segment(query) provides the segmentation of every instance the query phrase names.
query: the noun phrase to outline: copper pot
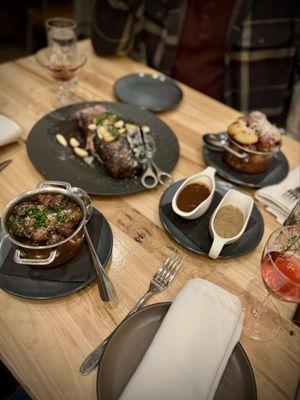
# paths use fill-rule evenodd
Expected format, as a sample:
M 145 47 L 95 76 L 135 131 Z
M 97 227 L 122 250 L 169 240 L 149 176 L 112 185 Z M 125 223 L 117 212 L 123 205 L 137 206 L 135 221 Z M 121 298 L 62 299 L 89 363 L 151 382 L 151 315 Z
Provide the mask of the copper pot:
M 275 147 L 273 151 L 269 152 L 262 152 L 249 149 L 241 145 L 235 141 L 228 135 L 228 143 L 226 147 L 225 145 L 224 159 L 226 163 L 236 170 L 247 173 L 258 173 L 266 171 L 274 158 L 280 149 L 281 146 L 281 142 Z
M 84 203 L 76 193 L 76 191 L 72 192 L 72 188 L 70 184 L 65 182 L 51 181 L 45 181 L 39 183 L 35 189 L 22 193 L 9 202 L 5 208 L 2 216 L 1 223 L 2 232 L 15 246 L 14 261 L 19 264 L 24 264 L 34 266 L 40 268 L 49 268 L 58 266 L 64 263 L 76 255 L 79 251 L 82 245 L 84 238 L 84 226 L 86 222 L 86 211 Z M 41 246 L 37 245 L 31 245 L 25 244 L 17 240 L 9 234 L 7 227 L 7 219 L 12 209 L 19 203 L 27 198 L 31 197 L 36 194 L 62 194 L 78 204 L 83 214 L 82 220 L 76 230 L 67 238 L 54 244 Z

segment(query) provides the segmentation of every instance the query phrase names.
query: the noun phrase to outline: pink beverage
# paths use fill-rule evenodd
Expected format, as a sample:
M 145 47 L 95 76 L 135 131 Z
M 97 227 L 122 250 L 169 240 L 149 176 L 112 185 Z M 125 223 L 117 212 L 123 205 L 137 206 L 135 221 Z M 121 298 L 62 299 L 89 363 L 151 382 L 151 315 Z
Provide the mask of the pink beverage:
M 265 254 L 262 259 L 261 264 L 262 277 L 266 288 L 272 295 L 284 301 L 291 302 L 300 302 L 300 260 L 296 254 L 287 255 L 287 254 L 282 255 L 280 252 L 272 251 Z

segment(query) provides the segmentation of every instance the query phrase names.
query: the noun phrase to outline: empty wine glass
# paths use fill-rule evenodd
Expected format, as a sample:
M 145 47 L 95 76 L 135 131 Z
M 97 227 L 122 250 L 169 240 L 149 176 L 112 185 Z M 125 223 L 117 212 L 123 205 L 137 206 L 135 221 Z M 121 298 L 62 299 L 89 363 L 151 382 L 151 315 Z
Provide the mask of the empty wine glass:
M 281 320 L 279 312 L 276 306 L 270 299 L 271 295 L 282 301 L 298 303 L 300 300 L 300 225 L 293 225 L 280 228 L 273 232 L 266 243 L 262 256 L 261 263 L 261 273 L 264 285 L 268 292 L 266 298 L 255 293 L 243 293 L 240 297 L 243 304 L 245 314 L 244 329 L 244 334 L 253 339 L 262 341 L 271 340 L 278 335 L 281 325 Z

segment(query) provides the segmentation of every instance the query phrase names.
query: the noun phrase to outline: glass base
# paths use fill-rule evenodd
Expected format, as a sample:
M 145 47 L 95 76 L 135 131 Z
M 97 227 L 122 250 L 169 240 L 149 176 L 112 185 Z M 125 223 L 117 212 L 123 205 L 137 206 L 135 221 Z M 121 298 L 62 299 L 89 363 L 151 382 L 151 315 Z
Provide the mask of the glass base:
M 244 292 L 239 297 L 242 303 L 243 309 L 245 316 L 243 328 L 243 334 L 247 337 L 259 341 L 271 341 L 279 334 L 282 324 L 280 314 L 276 306 L 269 298 L 269 296 L 264 296 L 260 294 L 252 292 Z
M 78 102 L 78 98 L 76 96 L 71 90 L 72 89 L 76 88 L 76 87 L 78 83 L 78 78 L 75 77 L 75 78 L 70 81 L 62 83 L 58 83 L 55 97 L 54 97 L 50 100 L 52 105 L 55 107 L 60 107 L 68 105 L 74 103 Z
M 59 108 L 70 104 L 79 102 L 81 98 L 78 98 L 74 92 L 74 89 L 76 89 L 78 83 L 78 79 L 76 77 L 74 80 L 65 84 L 61 84 L 53 83 L 46 86 L 37 88 L 32 95 L 32 102 L 31 107 L 35 113 L 39 110 L 42 115 L 57 108 Z M 44 108 L 46 112 L 40 110 Z
M 77 102 L 79 100 L 69 91 L 62 91 L 57 93 L 59 94 L 49 100 L 54 108 L 57 108 L 69 105 Z

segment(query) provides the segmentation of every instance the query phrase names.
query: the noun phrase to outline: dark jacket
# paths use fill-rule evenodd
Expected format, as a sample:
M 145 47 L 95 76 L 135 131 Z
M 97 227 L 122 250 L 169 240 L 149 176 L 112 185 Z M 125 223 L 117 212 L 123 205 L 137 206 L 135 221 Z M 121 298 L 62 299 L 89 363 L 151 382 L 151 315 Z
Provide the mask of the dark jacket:
M 280 124 L 284 123 L 288 111 L 293 85 L 299 76 L 300 64 L 300 0 L 236 0 L 228 30 L 226 50 L 224 61 L 226 67 L 224 83 L 224 98 L 227 104 L 245 113 L 258 108 L 274 121 Z M 187 0 L 96 0 L 92 21 L 92 42 L 96 53 L 100 55 L 123 54 L 143 62 L 167 75 L 171 75 L 176 53 L 178 41 L 187 4 Z

